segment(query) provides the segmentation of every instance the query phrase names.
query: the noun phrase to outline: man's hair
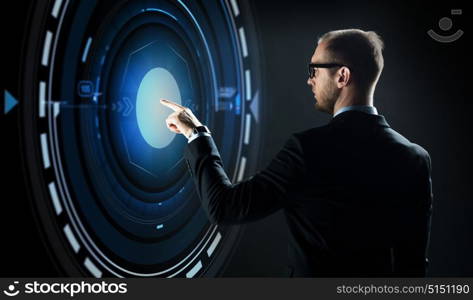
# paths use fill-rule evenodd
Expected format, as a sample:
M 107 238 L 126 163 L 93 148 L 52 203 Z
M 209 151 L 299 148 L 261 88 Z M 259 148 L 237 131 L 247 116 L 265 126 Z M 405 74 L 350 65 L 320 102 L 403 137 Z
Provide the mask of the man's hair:
M 353 80 L 363 88 L 369 88 L 375 85 L 379 78 L 384 65 L 384 61 L 382 51 L 384 47 L 384 43 L 379 35 L 373 31 L 365 31 L 358 29 L 346 29 L 327 32 L 319 38 L 318 44 L 323 42 L 327 44 L 327 53 L 332 61 L 338 63 L 347 65 L 353 73 Z

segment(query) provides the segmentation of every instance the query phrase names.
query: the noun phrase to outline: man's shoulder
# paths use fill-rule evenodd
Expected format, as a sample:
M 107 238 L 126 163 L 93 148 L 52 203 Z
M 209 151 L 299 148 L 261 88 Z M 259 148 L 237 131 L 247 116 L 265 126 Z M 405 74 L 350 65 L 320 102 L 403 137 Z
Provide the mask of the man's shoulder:
M 411 141 L 407 138 L 398 132 L 391 128 L 389 128 L 388 131 L 395 139 L 400 146 L 405 148 L 409 150 L 410 152 L 423 157 L 430 158 L 428 151 L 420 145 Z
M 421 146 L 415 143 L 411 143 L 412 145 L 412 150 L 417 156 L 422 158 L 425 162 L 426 161 L 428 167 L 430 168 L 431 166 L 431 159 L 429 154 L 427 150 Z
M 330 141 L 337 142 L 337 133 L 331 123 L 322 126 L 310 128 L 305 130 L 294 133 L 291 138 L 298 141 L 302 145 L 310 145 L 323 143 L 327 143 L 326 146 L 331 145 Z M 427 150 L 418 144 L 411 141 L 401 134 L 390 127 L 386 128 L 382 128 L 385 139 L 377 140 L 381 143 L 391 144 L 392 147 L 394 147 L 403 152 L 407 152 L 430 160 L 430 156 Z

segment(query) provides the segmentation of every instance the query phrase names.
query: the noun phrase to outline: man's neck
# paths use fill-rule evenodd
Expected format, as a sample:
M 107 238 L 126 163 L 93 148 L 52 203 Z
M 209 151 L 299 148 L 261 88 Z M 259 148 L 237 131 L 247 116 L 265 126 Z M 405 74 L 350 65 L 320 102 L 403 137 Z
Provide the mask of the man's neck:
M 339 97 L 335 104 L 332 115 L 334 114 L 343 107 L 360 105 L 369 106 L 373 106 L 373 95 L 365 96 L 347 95 L 343 97 Z

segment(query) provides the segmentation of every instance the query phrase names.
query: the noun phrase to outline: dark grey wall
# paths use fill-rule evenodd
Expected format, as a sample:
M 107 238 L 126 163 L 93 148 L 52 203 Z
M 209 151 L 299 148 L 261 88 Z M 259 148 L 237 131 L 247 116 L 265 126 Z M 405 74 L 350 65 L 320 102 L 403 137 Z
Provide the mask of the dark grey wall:
M 472 180 L 472 127 L 470 120 L 472 104 L 466 88 L 470 80 L 471 56 L 467 56 L 467 41 L 469 37 L 465 16 L 450 16 L 450 9 L 467 7 L 451 1 L 441 4 L 414 2 L 382 1 L 254 1 L 253 5 L 259 31 L 261 49 L 264 56 L 261 65 L 266 81 L 266 115 L 269 129 L 265 136 L 261 169 L 268 163 L 291 133 L 329 122 L 330 116 L 314 111 L 312 94 L 306 83 L 307 65 L 315 47 L 318 36 L 329 30 L 348 28 L 357 28 L 377 31 L 385 41 L 385 67 L 375 94 L 375 105 L 394 129 L 428 150 L 432 156 L 433 172 L 434 208 L 430 252 L 431 266 L 429 270 L 429 276 L 473 276 L 473 270 L 473 200 L 471 188 Z M 226 272 L 226 276 L 279 276 L 283 275 L 286 256 L 287 231 L 283 213 L 276 213 L 266 219 L 247 225 L 241 244 Z M 452 29 L 444 34 L 450 34 L 461 28 L 466 32 L 462 38 L 452 44 L 442 44 L 431 39 L 426 33 L 430 28 L 442 33 L 438 26 L 440 17 L 450 17 L 454 20 Z

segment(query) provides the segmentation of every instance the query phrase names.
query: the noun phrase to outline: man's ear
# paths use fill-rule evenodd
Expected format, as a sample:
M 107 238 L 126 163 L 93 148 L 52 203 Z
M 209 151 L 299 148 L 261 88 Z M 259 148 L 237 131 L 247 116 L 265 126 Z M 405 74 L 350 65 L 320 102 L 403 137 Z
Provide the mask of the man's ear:
M 351 73 L 348 67 L 341 67 L 337 72 L 337 78 L 338 76 L 337 82 L 337 86 L 340 88 L 348 85 L 351 81 Z

